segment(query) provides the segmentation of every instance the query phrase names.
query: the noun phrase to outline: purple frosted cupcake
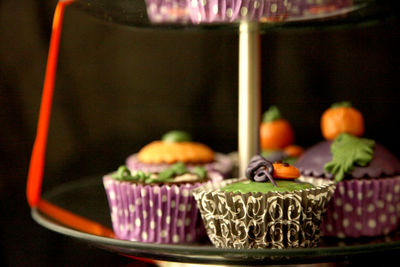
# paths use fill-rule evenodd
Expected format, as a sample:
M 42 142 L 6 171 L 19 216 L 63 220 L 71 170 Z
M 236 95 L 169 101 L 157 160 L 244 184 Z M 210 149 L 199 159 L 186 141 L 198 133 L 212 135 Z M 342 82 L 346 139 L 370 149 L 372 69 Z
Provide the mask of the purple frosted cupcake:
M 188 133 L 181 131 L 170 131 L 162 136 L 161 140 L 154 141 L 146 145 L 138 152 L 128 157 L 126 161 L 126 166 L 132 171 L 140 170 L 147 172 L 159 172 L 178 162 L 184 162 L 189 169 L 191 169 L 196 166 L 203 166 L 210 174 L 214 178 L 219 179 L 221 175 L 224 178 L 230 178 L 234 168 L 234 164 L 232 159 L 229 155 L 225 155 L 220 153 L 215 153 L 212 149 L 205 145 L 200 143 L 191 141 L 191 137 Z
M 183 243 L 194 242 L 205 236 L 204 228 L 202 226 L 196 203 L 192 194 L 192 190 L 200 185 L 210 183 L 211 179 L 206 170 L 202 167 L 196 167 L 189 171 L 183 163 L 177 163 L 159 173 L 152 173 L 140 171 L 135 171 L 131 172 L 126 166 L 121 166 L 118 171 L 104 176 L 103 182 L 109 204 L 113 228 L 116 236 L 121 239 L 135 241 L 161 243 Z
M 304 177 L 329 179 L 337 182 L 337 188 L 328 207 L 321 226 L 321 233 L 325 236 L 332 236 L 342 238 L 349 237 L 376 236 L 388 234 L 398 228 L 400 215 L 400 161 L 389 150 L 369 139 L 358 137 L 352 134 L 346 133 L 346 129 L 342 129 L 333 140 L 320 142 L 307 150 L 299 160 L 295 163 Z M 349 110 L 342 109 L 341 127 L 346 123 Z M 350 125 L 354 130 L 354 120 Z M 360 125 L 359 129 L 363 129 L 363 125 Z

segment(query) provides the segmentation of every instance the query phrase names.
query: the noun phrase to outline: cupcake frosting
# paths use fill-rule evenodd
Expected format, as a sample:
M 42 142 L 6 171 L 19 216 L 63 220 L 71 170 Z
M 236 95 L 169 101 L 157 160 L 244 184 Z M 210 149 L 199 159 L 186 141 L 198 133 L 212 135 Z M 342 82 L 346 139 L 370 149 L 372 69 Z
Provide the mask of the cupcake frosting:
M 367 166 L 355 166 L 350 174 L 347 175 L 345 179 L 349 179 L 353 178 L 357 179 L 366 178 L 376 178 L 393 176 L 400 173 L 400 162 L 396 156 L 379 143 L 375 143 L 373 150 L 373 155 L 372 159 Z M 306 151 L 298 160 L 295 165 L 304 176 L 321 177 L 332 179 L 334 178 L 333 174 L 326 172 L 324 168 L 325 164 L 332 161 L 332 156 L 331 149 L 332 141 L 323 141 L 306 150 Z

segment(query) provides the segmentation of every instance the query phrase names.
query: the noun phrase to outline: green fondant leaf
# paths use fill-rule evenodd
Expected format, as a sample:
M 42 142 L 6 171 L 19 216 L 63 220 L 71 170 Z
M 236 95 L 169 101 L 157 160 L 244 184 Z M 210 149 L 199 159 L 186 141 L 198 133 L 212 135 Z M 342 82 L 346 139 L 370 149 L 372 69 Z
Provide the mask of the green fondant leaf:
M 165 142 L 187 142 L 191 141 L 191 135 L 184 131 L 174 130 L 168 132 L 162 136 L 161 140 Z
M 282 118 L 281 114 L 279 110 L 276 106 L 272 105 L 263 115 L 262 121 L 265 122 L 271 122 Z
M 202 179 L 206 178 L 207 171 L 206 170 L 204 167 L 197 166 L 193 169 L 193 173 L 197 175 Z
M 331 108 L 346 107 L 352 107 L 352 106 L 351 102 L 347 101 L 343 101 L 341 102 L 337 102 L 332 104 L 331 107 Z
M 335 181 L 339 182 L 344 179 L 345 175 L 351 173 L 355 165 L 365 166 L 372 160 L 373 156 L 373 150 L 375 143 L 374 141 L 369 139 L 363 138 L 359 138 L 349 134 L 343 133 L 338 136 L 334 141 L 331 146 L 332 160 L 324 165 L 324 170 L 329 173 L 333 174 L 335 177 Z

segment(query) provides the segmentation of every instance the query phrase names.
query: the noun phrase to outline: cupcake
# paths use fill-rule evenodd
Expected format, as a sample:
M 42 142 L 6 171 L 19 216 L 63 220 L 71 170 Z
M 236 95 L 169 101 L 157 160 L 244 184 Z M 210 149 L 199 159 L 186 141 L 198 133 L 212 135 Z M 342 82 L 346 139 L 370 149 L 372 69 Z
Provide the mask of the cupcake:
M 387 149 L 373 140 L 362 137 L 364 132 L 364 121 L 361 113 L 347 102 L 343 102 L 333 105 L 324 112 L 321 118 L 321 131 L 326 140 L 319 143 L 306 150 L 296 163 L 303 177 L 318 179 L 322 178 L 332 180 L 337 183 L 337 188 L 328 207 L 321 226 L 321 234 L 325 236 L 359 238 L 357 237 L 385 235 L 397 229 L 399 223 L 400 209 L 400 161 Z
M 304 149 L 294 143 L 295 136 L 294 131 L 289 121 L 282 117 L 281 113 L 276 106 L 271 106 L 263 115 L 259 131 L 261 151 L 261 154 L 268 160 L 272 162 L 279 161 L 286 162 L 292 164 L 296 161 L 299 156 L 303 153 Z
M 261 156 L 255 156 L 251 160 L 246 170 L 246 178 L 231 179 L 216 183 L 204 185 L 194 189 L 193 193 L 199 209 L 210 240 L 216 247 L 225 248 L 275 248 L 314 247 L 318 245 L 319 239 L 319 225 L 326 206 L 335 188 L 335 183 L 322 179 L 296 179 L 300 174 L 296 167 L 286 163 L 272 163 Z
M 161 140 L 154 141 L 146 145 L 137 153 L 133 154 L 127 158 L 126 165 L 131 171 L 135 171 L 139 170 L 147 172 L 159 172 L 178 162 L 184 162 L 188 168 L 191 169 L 195 166 L 204 166 L 211 176 L 213 178 L 219 179 L 220 177 L 229 178 L 234 167 L 233 162 L 230 156 L 219 153 L 215 153 L 211 148 L 201 143 L 191 141 L 191 137 L 187 132 L 174 130 L 167 133 L 162 136 Z
M 202 239 L 205 235 L 195 200 L 191 191 L 199 185 L 210 183 L 211 179 L 204 167 L 195 167 L 190 170 L 182 163 L 177 163 L 160 172 L 130 171 L 126 166 L 122 166 L 115 172 L 103 176 L 103 182 L 109 205 L 113 229 L 117 237 L 124 240 L 170 244 L 194 242 Z

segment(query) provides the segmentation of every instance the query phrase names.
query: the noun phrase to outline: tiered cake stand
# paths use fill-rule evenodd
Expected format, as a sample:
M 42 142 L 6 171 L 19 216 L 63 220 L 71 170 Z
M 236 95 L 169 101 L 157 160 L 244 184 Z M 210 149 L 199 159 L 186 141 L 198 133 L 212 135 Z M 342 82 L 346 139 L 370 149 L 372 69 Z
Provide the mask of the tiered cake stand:
M 114 237 L 111 227 L 107 201 L 101 181 L 98 177 L 83 178 L 79 181 L 61 185 L 41 196 L 45 154 L 55 79 L 59 44 L 63 14 L 67 8 L 78 8 L 104 20 L 133 27 L 182 30 L 197 29 L 227 31 L 236 31 L 239 35 L 239 78 L 238 159 L 239 175 L 243 174 L 250 157 L 258 152 L 258 129 L 260 118 L 260 49 L 259 38 L 261 34 L 272 29 L 282 29 L 290 27 L 332 27 L 368 23 L 392 16 L 396 9 L 396 1 L 374 0 L 251 0 L 244 1 L 214 0 L 85 0 L 65 1 L 59 0 L 55 14 L 44 87 L 37 134 L 31 160 L 27 186 L 27 196 L 34 220 L 43 226 L 56 232 L 91 243 L 99 247 L 124 255 L 179 262 L 196 263 L 250 265 L 338 261 L 365 255 L 373 251 L 375 255 L 400 251 L 400 231 L 384 237 L 352 240 L 332 240 L 323 238 L 318 248 L 270 250 L 244 249 L 240 250 L 215 248 L 208 242 L 189 245 L 174 245 L 152 244 L 120 240 Z M 265 8 L 262 13 L 260 7 Z M 80 205 L 85 202 L 85 206 Z

